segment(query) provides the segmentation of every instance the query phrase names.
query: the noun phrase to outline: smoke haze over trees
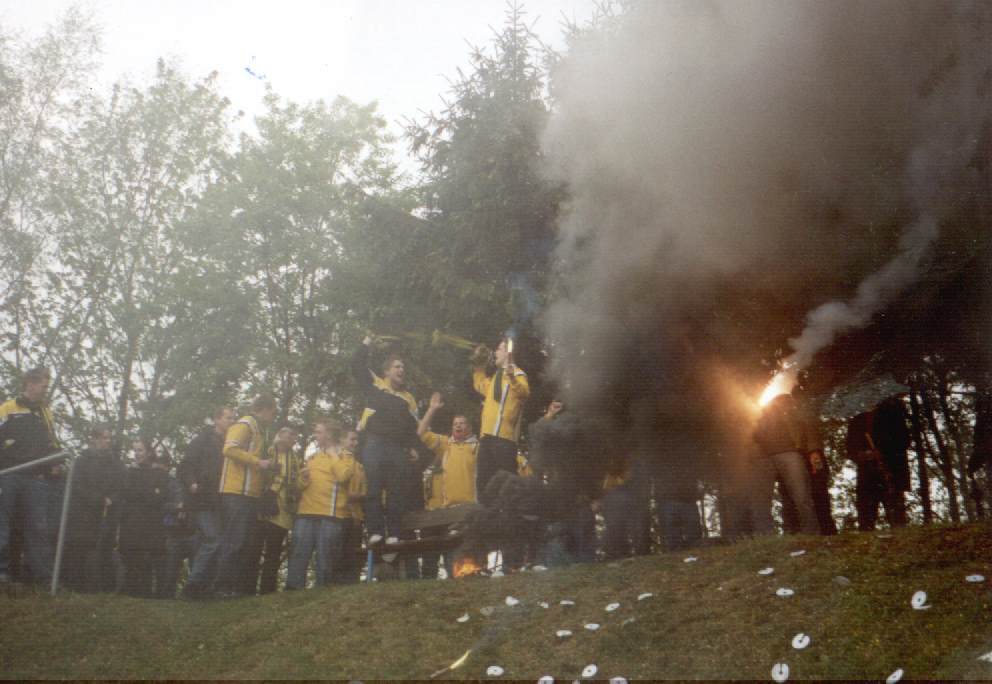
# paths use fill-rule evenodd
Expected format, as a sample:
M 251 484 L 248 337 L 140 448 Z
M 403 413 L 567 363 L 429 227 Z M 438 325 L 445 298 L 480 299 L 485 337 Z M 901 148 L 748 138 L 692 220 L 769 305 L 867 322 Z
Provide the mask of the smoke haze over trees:
M 354 420 L 346 357 L 368 330 L 399 337 L 418 399 L 438 388 L 449 396 L 447 411 L 478 416 L 464 351 L 431 344 L 434 329 L 488 344 L 511 327 L 521 336 L 520 364 L 535 381 L 530 420 L 554 392 L 602 430 L 603 440 L 678 458 L 714 484 L 724 455 L 742 451 L 755 397 L 783 357 L 802 350 L 813 394 L 890 372 L 915 390 L 925 489 L 941 515 L 978 515 L 968 498 L 964 462 L 989 360 L 988 281 L 991 10 L 983 3 L 830 2 L 752 3 L 629 2 L 608 5 L 593 24 L 568 27 L 568 50 L 550 56 L 528 29 L 526 12 L 511 6 L 489 45 L 472 50 L 469 72 L 454 74 L 440 111 L 409 120 L 404 140 L 420 174 L 404 176 L 376 106 L 346 100 L 293 103 L 271 88 L 253 131 L 247 134 L 210 74 L 186 75 L 176 63 L 163 59 L 148 83 L 121 82 L 108 93 L 89 89 L 100 56 L 97 20 L 73 9 L 44 36 L 20 37 L 0 26 L 0 381 L 11 396 L 23 371 L 39 363 L 53 367 L 53 403 L 76 444 L 93 422 L 111 422 L 118 437 L 139 432 L 171 448 L 180 448 L 217 402 L 240 402 L 263 389 L 277 394 L 281 418 L 306 421 L 322 411 Z M 952 332 L 910 334 L 937 319 Z M 842 423 L 827 423 L 831 444 L 842 444 Z

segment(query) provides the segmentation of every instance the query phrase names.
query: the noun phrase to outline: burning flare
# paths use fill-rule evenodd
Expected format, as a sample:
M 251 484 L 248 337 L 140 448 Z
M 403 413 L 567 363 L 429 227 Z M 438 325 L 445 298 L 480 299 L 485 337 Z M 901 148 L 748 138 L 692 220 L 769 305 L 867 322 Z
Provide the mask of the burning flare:
M 760 396 L 758 401 L 759 405 L 763 407 L 767 405 L 776 397 L 791 392 L 796 382 L 796 374 L 794 366 L 785 364 L 781 370 L 777 372 Z

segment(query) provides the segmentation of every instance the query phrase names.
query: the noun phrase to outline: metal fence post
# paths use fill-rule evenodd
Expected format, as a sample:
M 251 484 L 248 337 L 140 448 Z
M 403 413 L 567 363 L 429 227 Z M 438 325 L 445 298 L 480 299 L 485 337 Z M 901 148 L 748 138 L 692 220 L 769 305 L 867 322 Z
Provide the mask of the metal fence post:
M 76 465 L 77 456 L 71 456 L 66 482 L 62 505 L 59 531 L 57 542 L 52 576 L 51 595 L 55 596 L 57 592 L 63 557 L 64 546 L 67 522 L 69 513 L 69 509 Z

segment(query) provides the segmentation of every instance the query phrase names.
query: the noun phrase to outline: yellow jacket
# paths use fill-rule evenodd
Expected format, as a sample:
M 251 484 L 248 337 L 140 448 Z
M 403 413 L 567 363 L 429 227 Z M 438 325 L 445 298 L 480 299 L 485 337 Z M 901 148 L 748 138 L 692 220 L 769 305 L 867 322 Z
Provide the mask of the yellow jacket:
M 427 504 L 428 510 L 464 503 L 477 503 L 476 480 L 476 472 L 479 442 L 474 436 L 462 441 L 455 441 L 448 437 L 428 431 L 421 436 L 423 442 L 439 459 L 442 473 L 433 476 L 432 495 Z
M 366 473 L 363 464 L 355 460 L 354 472 L 348 484 L 348 504 L 350 513 L 352 518 L 359 521 L 364 520 L 364 514 L 362 502 L 367 495 L 368 491 L 368 486 Z
M 219 492 L 223 494 L 239 494 L 258 498 L 263 490 L 263 476 L 257 465 L 268 449 L 266 433 L 253 416 L 244 416 L 227 430 L 223 451 L 224 460 L 220 479 Z
M 484 397 L 481 424 L 481 432 L 483 436 L 489 435 L 516 442 L 519 437 L 522 408 L 531 393 L 526 373 L 517 367 L 512 376 L 499 371 L 492 376 L 487 376 L 484 368 L 478 367 L 473 370 L 473 384 L 476 391 Z M 497 386 L 497 378 L 501 379 Z
M 354 474 L 356 461 L 350 452 L 343 450 L 339 453 L 333 453 L 321 450 L 315 453 L 306 466 L 309 474 L 301 474 L 299 482 L 301 494 L 297 515 L 350 518 L 352 513 L 349 506 L 348 487 L 350 479 Z
M 283 452 L 277 452 L 273 447 L 269 451 L 269 458 L 275 461 L 278 467 L 273 474 L 269 488 L 277 493 L 277 499 L 279 507 L 279 513 L 275 516 L 263 519 L 288 530 L 292 528 L 293 521 L 297 506 L 297 485 L 300 468 L 300 459 L 293 451 Z

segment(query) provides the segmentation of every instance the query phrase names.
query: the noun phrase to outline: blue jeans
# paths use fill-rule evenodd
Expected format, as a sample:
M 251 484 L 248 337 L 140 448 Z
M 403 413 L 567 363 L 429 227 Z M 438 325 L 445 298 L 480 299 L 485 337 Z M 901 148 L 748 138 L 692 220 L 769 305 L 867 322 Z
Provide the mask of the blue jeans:
M 379 534 L 399 537 L 401 516 L 411 508 L 407 491 L 409 487 L 409 477 L 417 477 L 410 466 L 407 450 L 390 440 L 374 435 L 369 435 L 363 451 L 363 462 L 366 474 L 368 489 L 365 501 L 366 525 L 369 534 Z M 385 507 L 382 503 L 383 490 L 387 493 Z
M 41 583 L 50 581 L 54 562 L 54 547 L 51 534 L 50 517 L 51 483 L 24 471 L 0 476 L 0 579 L 9 579 L 11 561 L 9 549 L 12 530 L 16 514 L 20 510 L 22 518 L 25 555 L 33 581 Z
M 286 590 L 305 589 L 307 571 L 312 555 L 316 549 L 316 561 L 315 586 L 323 586 L 328 584 L 336 565 L 340 565 L 347 520 L 338 518 L 301 516 L 296 518 L 292 531 L 291 549 L 287 575 Z
M 222 530 L 218 574 L 216 583 L 218 591 L 239 592 L 245 585 L 245 579 L 247 572 L 248 559 L 247 555 L 251 548 L 252 535 L 255 531 L 258 515 L 258 498 L 234 494 L 221 494 L 221 514 Z
M 195 555 L 191 563 L 191 570 L 184 589 L 187 594 L 205 593 L 211 591 L 216 577 L 216 571 L 221 549 L 221 524 L 219 511 L 213 510 L 204 510 L 193 513 L 194 521 L 197 529 L 198 545 Z

